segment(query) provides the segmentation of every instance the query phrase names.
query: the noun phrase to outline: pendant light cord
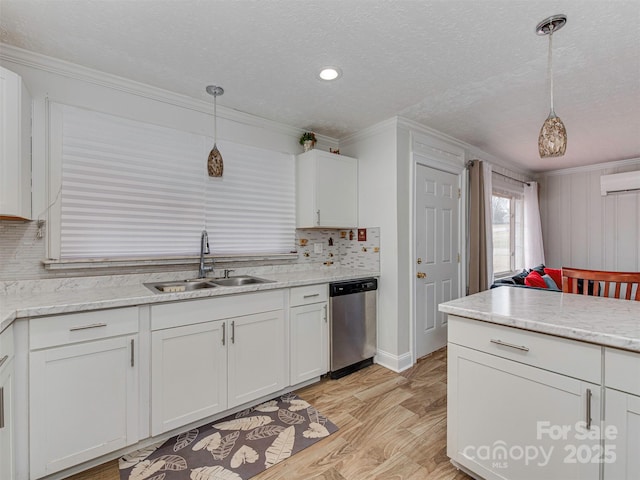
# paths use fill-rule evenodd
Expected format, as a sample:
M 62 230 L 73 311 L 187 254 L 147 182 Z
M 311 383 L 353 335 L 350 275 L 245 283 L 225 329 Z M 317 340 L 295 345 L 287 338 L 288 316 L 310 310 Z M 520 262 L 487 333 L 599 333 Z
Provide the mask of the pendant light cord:
M 552 46 L 553 28 L 552 24 L 549 35 L 549 41 L 548 62 L 548 66 L 550 78 L 550 103 L 551 113 L 555 115 L 554 108 L 553 85 L 553 77 L 552 54 Z
M 214 94 L 214 146 L 217 142 L 217 94 Z

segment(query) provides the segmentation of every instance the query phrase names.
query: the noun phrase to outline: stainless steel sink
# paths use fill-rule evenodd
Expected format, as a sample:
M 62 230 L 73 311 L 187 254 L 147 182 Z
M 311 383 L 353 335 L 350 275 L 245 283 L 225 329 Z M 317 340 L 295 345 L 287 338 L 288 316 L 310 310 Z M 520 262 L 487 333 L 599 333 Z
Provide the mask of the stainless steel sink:
M 226 278 L 216 279 L 212 279 L 211 282 L 212 283 L 219 286 L 240 286 L 253 284 L 270 283 L 274 281 L 251 276 L 244 276 L 238 276 Z
M 143 285 L 155 293 L 175 293 L 200 290 L 205 289 L 216 288 L 217 285 L 202 279 L 197 279 L 193 280 L 188 280 L 174 281 L 150 283 L 146 283 Z

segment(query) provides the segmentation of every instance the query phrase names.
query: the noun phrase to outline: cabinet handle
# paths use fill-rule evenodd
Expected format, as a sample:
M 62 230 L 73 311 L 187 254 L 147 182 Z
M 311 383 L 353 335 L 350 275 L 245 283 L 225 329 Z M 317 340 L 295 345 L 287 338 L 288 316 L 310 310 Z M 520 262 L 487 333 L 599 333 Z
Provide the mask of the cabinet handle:
M 135 362 L 134 343 L 134 339 L 131 339 L 130 343 L 131 345 L 131 356 L 130 361 L 131 367 L 134 367 Z
M 0 429 L 2 429 L 5 427 L 4 400 L 4 387 L 0 387 Z
M 8 359 L 8 355 L 4 355 L 0 360 L 0 367 L 2 367 L 2 366 Z
M 222 345 L 225 346 L 226 340 L 225 342 L 226 332 L 226 322 L 223 322 L 222 327 Z
M 509 343 L 498 339 L 490 339 L 490 342 L 499 345 L 508 347 L 527 352 L 529 351 L 529 348 L 525 346 L 518 345 Z
M 231 338 L 232 344 L 235 344 L 235 321 L 232 321 L 231 323 L 232 331 Z
M 106 327 L 108 325 L 105 323 L 94 323 L 96 324 L 91 324 L 87 325 L 72 327 L 68 330 L 71 331 L 75 331 L 89 329 L 102 327 Z
M 318 209 L 316 213 L 317 213 L 317 224 L 319 227 L 320 223 L 320 210 Z
M 324 320 L 326 324 L 328 320 L 327 319 L 328 316 L 327 311 L 327 305 L 325 304 L 323 308 L 324 308 Z
M 320 294 L 318 293 L 314 293 L 316 294 L 312 294 L 304 295 L 303 298 L 305 299 L 319 296 Z
M 586 426 L 587 430 L 590 430 L 592 421 L 591 414 L 591 407 L 592 393 L 591 389 L 586 389 Z

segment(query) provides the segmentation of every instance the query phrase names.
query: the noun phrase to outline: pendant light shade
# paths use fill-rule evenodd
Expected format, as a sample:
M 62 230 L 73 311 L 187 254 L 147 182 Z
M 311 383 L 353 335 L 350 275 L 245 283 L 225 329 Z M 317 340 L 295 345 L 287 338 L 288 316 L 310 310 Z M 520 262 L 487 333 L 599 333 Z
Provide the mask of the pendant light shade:
M 567 143 L 567 133 L 563 122 L 555 113 L 554 109 L 553 92 L 552 46 L 552 41 L 553 33 L 563 27 L 566 23 L 567 19 L 565 15 L 554 15 L 540 22 L 536 27 L 536 33 L 539 35 L 549 35 L 548 68 L 550 83 L 550 112 L 548 117 L 543 124 L 540 130 L 538 141 L 539 154 L 541 158 L 558 157 L 565 154 Z
M 541 128 L 538 141 L 539 154 L 541 158 L 554 157 L 558 157 L 565 154 L 567 143 L 567 134 L 564 124 L 560 118 L 552 111 L 549 116 L 545 121 Z
M 206 86 L 206 92 L 214 97 L 214 145 L 209 154 L 207 164 L 208 175 L 211 177 L 222 177 L 223 175 L 224 164 L 222 156 L 217 147 L 217 114 L 216 109 L 217 105 L 216 98 L 224 93 L 224 89 L 221 87 L 213 85 Z

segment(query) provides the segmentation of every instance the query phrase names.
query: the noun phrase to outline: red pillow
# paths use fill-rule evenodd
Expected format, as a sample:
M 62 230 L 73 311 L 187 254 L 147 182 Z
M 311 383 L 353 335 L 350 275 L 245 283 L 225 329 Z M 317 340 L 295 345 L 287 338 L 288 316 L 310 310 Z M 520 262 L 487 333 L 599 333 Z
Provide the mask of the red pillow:
M 544 273 L 550 276 L 554 281 L 558 287 L 558 288 L 562 289 L 562 270 L 560 269 L 544 268 Z
M 525 279 L 525 285 L 533 287 L 548 288 L 547 284 L 539 273 L 535 271 L 531 271 Z

